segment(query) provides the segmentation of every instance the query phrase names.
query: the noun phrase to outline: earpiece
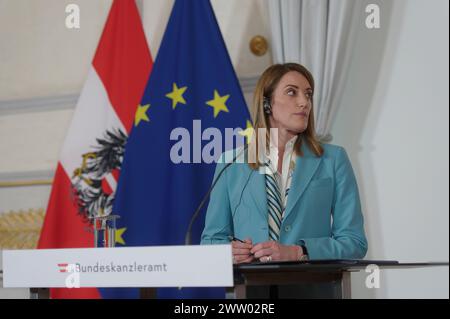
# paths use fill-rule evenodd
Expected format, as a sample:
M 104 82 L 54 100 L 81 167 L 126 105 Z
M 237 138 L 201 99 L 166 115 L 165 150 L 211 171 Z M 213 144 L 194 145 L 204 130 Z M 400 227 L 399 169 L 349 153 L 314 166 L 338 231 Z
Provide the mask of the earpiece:
M 269 98 L 264 96 L 263 99 L 263 108 L 265 113 L 267 114 L 271 114 L 271 107 L 270 100 Z

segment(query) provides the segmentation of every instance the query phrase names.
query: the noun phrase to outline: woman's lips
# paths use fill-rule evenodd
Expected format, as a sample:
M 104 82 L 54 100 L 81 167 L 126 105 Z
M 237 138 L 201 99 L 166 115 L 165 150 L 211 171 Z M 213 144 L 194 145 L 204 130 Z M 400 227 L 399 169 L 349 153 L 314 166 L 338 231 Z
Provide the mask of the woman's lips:
M 305 112 L 297 112 L 299 113 L 294 113 L 294 115 L 305 117 L 306 117 L 309 115 Z

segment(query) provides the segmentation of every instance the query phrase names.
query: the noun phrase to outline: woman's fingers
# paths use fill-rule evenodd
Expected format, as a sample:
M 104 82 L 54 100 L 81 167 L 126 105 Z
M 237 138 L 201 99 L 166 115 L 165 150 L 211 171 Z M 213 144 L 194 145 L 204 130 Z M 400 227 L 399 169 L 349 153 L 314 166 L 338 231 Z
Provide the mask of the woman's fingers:
M 273 254 L 273 250 L 270 248 L 263 248 L 254 252 L 254 257 L 256 258 L 260 258 L 264 256 L 268 256 Z
M 233 255 L 247 255 L 247 256 L 251 255 L 250 250 L 251 249 L 239 248 L 234 248 L 232 249 Z
M 265 241 L 267 242 L 262 242 L 257 244 L 253 246 L 252 251 L 252 253 L 255 253 L 260 250 L 270 248 L 275 248 L 273 247 L 277 245 L 274 241 Z
M 236 241 L 232 241 L 232 248 L 235 249 L 233 248 L 242 249 L 248 249 L 248 250 L 252 249 L 252 244 L 250 243 L 246 243 L 248 242 L 243 243 Z
M 237 264 L 242 263 L 248 263 L 254 260 L 254 258 L 251 253 L 250 250 L 251 250 L 253 246 L 252 241 L 250 238 L 246 238 L 241 242 L 236 240 L 232 242 L 233 263 Z
M 269 262 L 274 260 L 272 256 L 271 255 L 269 256 L 263 256 L 260 258 L 258 259 L 262 262 Z
M 253 261 L 255 259 L 253 258 L 255 257 L 251 256 L 241 262 L 242 263 L 249 263 Z
M 234 255 L 233 258 L 233 263 L 237 264 L 244 263 L 248 263 L 253 261 L 254 259 L 254 257 L 253 256 L 239 255 Z

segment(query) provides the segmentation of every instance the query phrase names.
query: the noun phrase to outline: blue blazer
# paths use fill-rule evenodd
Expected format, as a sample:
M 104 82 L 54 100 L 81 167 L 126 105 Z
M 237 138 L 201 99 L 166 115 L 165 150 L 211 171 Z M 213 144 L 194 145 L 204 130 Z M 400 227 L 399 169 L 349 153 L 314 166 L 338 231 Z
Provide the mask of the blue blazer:
M 302 147 L 303 157 L 297 156 L 285 212 L 280 229 L 279 243 L 289 245 L 306 245 L 310 259 L 361 259 L 365 256 L 368 246 L 364 230 L 363 218 L 357 184 L 350 161 L 345 150 L 341 147 L 323 143 L 324 154 L 319 158 L 303 143 Z M 241 163 L 233 163 L 223 173 L 212 192 L 206 216 L 205 225 L 201 239 L 201 244 L 218 244 L 229 243 L 229 235 L 242 239 L 251 238 L 254 244 L 269 240 L 268 225 L 268 211 L 264 175 L 257 170 L 253 170 L 241 159 Z M 214 179 L 226 164 L 224 157 L 229 163 L 233 157 L 232 154 L 223 153 L 217 165 Z M 240 151 L 234 149 L 233 154 Z

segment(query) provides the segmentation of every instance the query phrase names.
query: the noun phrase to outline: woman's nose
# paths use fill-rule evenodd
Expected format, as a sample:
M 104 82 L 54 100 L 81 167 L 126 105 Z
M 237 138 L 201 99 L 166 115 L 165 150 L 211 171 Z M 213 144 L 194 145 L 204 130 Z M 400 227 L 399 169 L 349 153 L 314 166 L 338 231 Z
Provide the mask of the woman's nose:
M 297 106 L 300 107 L 306 107 L 308 104 L 308 99 L 304 93 L 300 93 L 299 95 L 298 93 Z

